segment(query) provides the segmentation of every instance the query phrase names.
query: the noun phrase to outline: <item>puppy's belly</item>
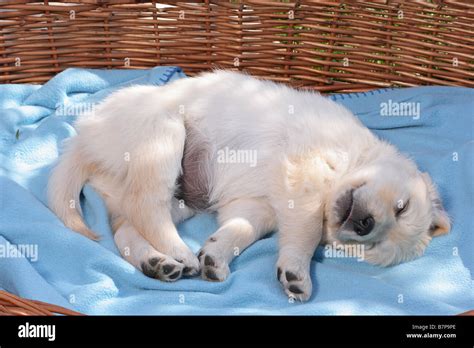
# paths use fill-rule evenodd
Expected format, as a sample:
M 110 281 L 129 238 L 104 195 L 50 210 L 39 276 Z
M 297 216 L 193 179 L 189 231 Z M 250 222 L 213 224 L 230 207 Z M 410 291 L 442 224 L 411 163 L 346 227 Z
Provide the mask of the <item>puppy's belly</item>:
M 183 158 L 182 159 L 182 173 L 177 180 L 178 187 L 175 196 L 178 199 L 183 199 L 186 205 L 193 209 L 204 210 L 211 206 L 210 197 L 210 176 L 211 170 L 210 166 L 211 160 L 211 152 L 209 144 L 195 131 L 190 127 L 186 127 L 186 138 Z

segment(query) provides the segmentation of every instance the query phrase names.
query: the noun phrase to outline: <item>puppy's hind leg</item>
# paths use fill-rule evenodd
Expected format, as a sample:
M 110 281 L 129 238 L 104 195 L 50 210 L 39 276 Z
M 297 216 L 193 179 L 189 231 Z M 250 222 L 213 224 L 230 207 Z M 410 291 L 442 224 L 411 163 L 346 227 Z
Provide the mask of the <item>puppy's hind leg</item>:
M 186 205 L 185 204 L 183 200 L 179 200 L 173 197 L 172 202 L 172 206 L 171 211 L 172 219 L 174 224 L 178 224 L 183 221 L 192 217 L 195 213 L 195 211 Z
M 130 145 L 130 158 L 124 183 L 123 195 L 121 199 L 121 212 L 130 223 L 155 249 L 174 258 L 175 260 L 184 264 L 186 275 L 193 275 L 199 272 L 199 262 L 197 258 L 181 239 L 173 222 L 172 205 L 176 182 L 181 170 L 181 162 L 183 154 L 185 137 L 185 128 L 182 120 L 168 117 L 148 127 L 144 127 L 139 141 Z
M 144 239 L 129 222 L 124 221 L 116 231 L 114 237 L 115 242 L 122 256 L 126 260 L 149 277 L 159 279 L 165 281 L 175 281 L 182 277 L 184 265 L 178 262 L 171 257 L 159 252 L 151 246 L 149 242 Z

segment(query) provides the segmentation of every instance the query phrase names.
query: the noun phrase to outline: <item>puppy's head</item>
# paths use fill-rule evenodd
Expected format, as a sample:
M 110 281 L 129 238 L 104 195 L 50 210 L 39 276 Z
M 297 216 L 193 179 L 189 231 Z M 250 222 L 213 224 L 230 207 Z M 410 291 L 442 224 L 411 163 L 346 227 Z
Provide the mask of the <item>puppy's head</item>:
M 410 260 L 422 255 L 431 238 L 449 232 L 450 228 L 450 220 L 443 208 L 438 194 L 428 174 L 419 172 L 414 163 L 408 159 L 395 152 L 388 156 L 382 156 L 378 159 L 365 166 L 361 166 L 353 172 L 344 176 L 333 188 L 326 206 L 326 241 L 347 244 L 359 243 L 364 245 L 366 260 L 371 263 L 386 266 Z

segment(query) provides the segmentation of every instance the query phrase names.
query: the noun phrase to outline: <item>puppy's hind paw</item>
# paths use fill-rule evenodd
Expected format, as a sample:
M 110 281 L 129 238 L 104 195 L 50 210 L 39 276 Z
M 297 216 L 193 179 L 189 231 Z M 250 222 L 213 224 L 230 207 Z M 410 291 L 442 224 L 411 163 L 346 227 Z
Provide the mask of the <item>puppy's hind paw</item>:
M 225 280 L 228 276 L 230 274 L 230 270 L 228 264 L 223 260 L 213 255 L 207 254 L 204 249 L 200 251 L 198 257 L 201 264 L 201 275 L 203 279 L 210 281 L 216 281 L 220 282 Z
M 178 280 L 183 275 L 184 265 L 178 262 L 172 258 L 168 256 L 152 256 L 146 260 L 141 263 L 141 270 L 146 276 L 164 281 L 171 282 Z
M 196 256 L 186 245 L 182 247 L 173 249 L 170 255 L 173 256 L 176 261 L 183 265 L 183 276 L 190 277 L 194 276 L 199 274 L 200 268 L 199 260 Z
M 285 292 L 289 298 L 293 298 L 298 300 L 302 302 L 307 301 L 311 297 L 312 291 L 312 284 L 309 273 L 298 269 L 288 268 L 282 265 L 277 267 L 277 278 L 282 285 Z

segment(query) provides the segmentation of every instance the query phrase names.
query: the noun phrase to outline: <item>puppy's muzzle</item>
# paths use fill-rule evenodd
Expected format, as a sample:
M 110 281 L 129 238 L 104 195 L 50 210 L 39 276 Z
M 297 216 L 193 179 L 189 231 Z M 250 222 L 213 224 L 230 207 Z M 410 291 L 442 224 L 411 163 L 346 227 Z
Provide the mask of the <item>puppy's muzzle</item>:
M 343 211 L 345 210 L 342 220 L 343 220 L 341 228 L 347 231 L 354 231 L 357 235 L 361 236 L 365 236 L 369 234 L 374 228 L 375 224 L 375 219 L 371 214 L 367 212 L 367 208 L 365 204 L 359 200 L 354 198 L 354 190 L 351 190 L 342 196 L 338 203 L 343 207 Z

